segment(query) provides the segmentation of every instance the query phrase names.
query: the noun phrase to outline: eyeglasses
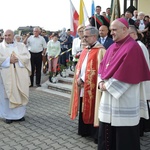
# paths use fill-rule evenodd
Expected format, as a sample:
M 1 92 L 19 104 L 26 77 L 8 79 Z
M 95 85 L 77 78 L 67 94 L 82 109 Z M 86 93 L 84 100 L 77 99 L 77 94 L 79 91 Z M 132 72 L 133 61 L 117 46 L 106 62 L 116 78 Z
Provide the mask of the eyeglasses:
M 83 36 L 83 38 L 87 38 L 92 36 L 94 35 L 91 35 L 87 36 Z

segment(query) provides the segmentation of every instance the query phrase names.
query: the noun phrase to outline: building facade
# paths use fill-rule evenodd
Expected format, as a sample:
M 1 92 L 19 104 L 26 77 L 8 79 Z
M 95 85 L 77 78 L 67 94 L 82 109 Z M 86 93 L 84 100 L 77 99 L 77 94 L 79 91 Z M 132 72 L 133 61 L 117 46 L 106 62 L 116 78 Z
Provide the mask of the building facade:
M 150 4 L 150 0 L 129 0 L 130 2 L 130 6 L 134 6 L 138 11 L 139 12 L 143 12 L 147 15 L 150 15 L 150 8 L 149 10 Z M 127 0 L 124 0 L 124 13 L 127 8 Z

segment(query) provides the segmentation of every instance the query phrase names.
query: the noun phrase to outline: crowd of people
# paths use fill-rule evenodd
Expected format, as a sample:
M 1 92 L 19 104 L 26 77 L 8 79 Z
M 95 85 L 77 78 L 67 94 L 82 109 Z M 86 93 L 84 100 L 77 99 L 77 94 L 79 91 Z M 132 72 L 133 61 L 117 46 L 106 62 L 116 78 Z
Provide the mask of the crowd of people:
M 144 136 L 144 132 L 150 131 L 150 121 L 149 117 L 150 109 L 150 95 L 148 90 L 150 85 L 150 62 L 149 58 L 150 46 L 150 21 L 149 16 L 135 10 L 132 12 L 126 10 L 125 14 L 111 22 L 111 9 L 107 7 L 106 12 L 101 12 L 101 7 L 96 5 L 96 14 L 90 17 L 90 26 L 79 25 L 77 29 L 77 37 L 72 37 L 70 29 L 63 28 L 61 32 L 55 32 L 48 36 L 45 30 L 38 27 L 33 28 L 33 34 L 28 33 L 26 36 L 14 35 L 13 30 L 6 30 L 0 43 L 0 118 L 4 118 L 6 123 L 10 124 L 15 121 L 25 121 L 26 106 L 29 99 L 29 87 L 41 87 L 41 77 L 42 67 L 47 63 L 45 74 L 51 72 L 53 77 L 57 77 L 57 70 L 58 64 L 63 65 L 66 69 L 68 60 L 73 62 L 74 66 L 74 77 L 72 87 L 71 97 L 69 107 L 69 114 L 71 119 L 75 119 L 79 114 L 78 129 L 78 134 L 83 137 L 89 136 L 93 138 L 94 143 L 98 144 L 98 150 L 140 150 L 140 136 Z

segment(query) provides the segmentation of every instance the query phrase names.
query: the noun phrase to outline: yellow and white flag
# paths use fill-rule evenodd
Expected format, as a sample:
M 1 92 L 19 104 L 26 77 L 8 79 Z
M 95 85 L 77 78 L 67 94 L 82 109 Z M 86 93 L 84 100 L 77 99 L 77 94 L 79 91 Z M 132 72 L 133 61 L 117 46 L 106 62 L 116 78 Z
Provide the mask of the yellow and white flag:
M 83 0 L 80 0 L 79 14 L 79 25 L 85 25 L 89 24 L 89 19 L 87 11 Z

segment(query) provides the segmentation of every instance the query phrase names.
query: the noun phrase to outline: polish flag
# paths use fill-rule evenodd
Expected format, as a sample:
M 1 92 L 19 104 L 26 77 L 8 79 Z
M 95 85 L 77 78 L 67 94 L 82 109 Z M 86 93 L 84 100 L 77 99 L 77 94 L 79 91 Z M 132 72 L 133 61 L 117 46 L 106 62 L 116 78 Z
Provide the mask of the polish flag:
M 77 35 L 77 30 L 79 18 L 79 15 L 74 6 L 71 0 L 70 1 L 70 23 L 71 29 L 70 27 L 71 33 L 74 37 L 75 36 Z

